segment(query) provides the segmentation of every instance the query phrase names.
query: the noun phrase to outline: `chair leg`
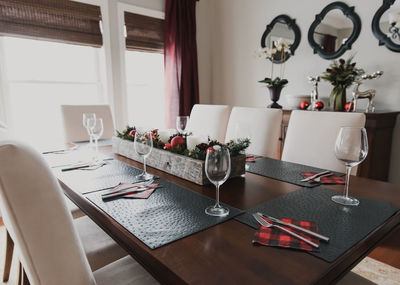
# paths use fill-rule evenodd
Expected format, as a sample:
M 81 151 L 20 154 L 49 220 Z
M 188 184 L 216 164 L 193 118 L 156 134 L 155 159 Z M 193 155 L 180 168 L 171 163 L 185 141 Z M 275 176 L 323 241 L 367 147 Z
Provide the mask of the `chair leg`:
M 20 261 L 17 263 L 19 263 L 18 274 L 18 283 L 16 284 L 21 285 L 22 285 L 22 273 L 23 275 L 22 270 L 22 265 Z
M 30 283 L 27 277 L 25 270 L 23 268 L 22 272 L 23 271 L 22 281 L 22 285 L 30 285 Z
M 5 259 L 3 275 L 3 282 L 7 282 L 9 279 L 10 272 L 12 261 L 14 245 L 14 243 L 10 236 L 8 231 L 6 229 L 6 246 Z

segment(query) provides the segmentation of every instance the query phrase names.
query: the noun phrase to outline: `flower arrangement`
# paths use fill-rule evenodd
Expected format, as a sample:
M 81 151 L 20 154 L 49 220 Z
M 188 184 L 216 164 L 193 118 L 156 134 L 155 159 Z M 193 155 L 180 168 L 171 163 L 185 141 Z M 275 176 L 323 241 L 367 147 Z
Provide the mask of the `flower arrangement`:
M 334 87 L 330 95 L 330 105 L 333 105 L 334 111 L 344 111 L 346 102 L 346 89 L 353 84 L 353 82 L 359 78 L 364 73 L 364 69 L 356 68 L 356 62 L 352 62 L 354 56 L 350 56 L 347 60 L 341 59 L 337 60 L 333 60 L 329 67 L 322 75 L 321 78 L 331 83 Z
M 257 81 L 261 83 L 266 83 L 268 87 L 285 86 L 288 82 L 288 80 L 283 78 L 284 74 L 285 64 L 285 58 L 286 52 L 290 52 L 290 46 L 284 39 L 280 38 L 279 40 L 274 42 L 274 47 L 272 48 L 264 47 L 266 48 L 260 48 L 257 53 L 258 57 L 267 59 L 271 60 L 271 73 L 270 77 L 267 77 L 262 80 Z M 279 76 L 273 79 L 274 75 L 274 61 L 279 60 L 282 64 L 280 68 Z
M 242 153 L 250 144 L 250 139 L 246 138 L 242 139 L 232 140 L 226 144 L 223 144 L 215 140 L 208 139 L 207 143 L 202 143 L 197 145 L 191 150 L 187 149 L 186 138 L 191 135 L 191 133 L 183 135 L 179 134 L 175 134 L 171 136 L 166 142 L 161 141 L 160 137 L 158 133 L 158 129 L 152 130 L 153 146 L 156 148 L 161 149 L 182 155 L 201 160 L 205 160 L 207 149 L 216 145 L 223 147 L 227 147 L 229 149 L 231 156 L 236 156 Z M 117 131 L 117 137 L 126 140 L 134 141 L 135 133 L 137 128 L 128 126 L 122 131 Z

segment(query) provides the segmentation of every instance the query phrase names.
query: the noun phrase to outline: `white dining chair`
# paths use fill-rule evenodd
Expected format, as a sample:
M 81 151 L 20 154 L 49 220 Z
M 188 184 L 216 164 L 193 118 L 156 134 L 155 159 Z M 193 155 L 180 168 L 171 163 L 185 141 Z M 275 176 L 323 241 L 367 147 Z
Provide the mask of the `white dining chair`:
M 341 172 L 345 171 L 344 163 L 336 159 L 334 151 L 335 142 L 341 126 L 356 127 L 364 127 L 366 118 L 363 113 L 330 112 L 304 111 L 294 110 L 291 114 L 284 144 L 284 148 L 282 154 L 282 160 Z M 356 173 L 358 167 L 353 167 L 352 174 Z
M 269 157 L 279 159 L 279 146 L 280 142 L 279 139 L 281 134 L 282 110 L 278 109 L 263 108 L 233 107 L 229 119 L 226 134 L 225 142 L 228 142 L 233 139 L 249 137 L 251 142 L 246 152 L 251 154 Z
M 0 205 L 2 211 L 4 224 L 16 246 L 19 258 L 25 270 L 31 284 L 49 285 L 58 284 L 97 284 L 115 284 L 128 280 L 138 280 L 138 284 L 142 284 L 141 280 L 154 282 L 151 276 L 131 258 L 120 258 L 126 255 L 126 252 L 98 227 L 86 217 L 73 220 L 66 206 L 63 193 L 57 180 L 41 156 L 29 147 L 18 142 L 4 141 L 0 143 Z M 106 278 L 110 278 L 115 282 L 107 283 Z M 109 277 L 114 272 L 119 274 Z M 120 284 L 133 284 L 128 282 Z
M 87 131 L 83 125 L 83 113 L 95 113 L 97 117 L 103 119 L 104 131 L 101 139 L 108 139 L 112 138 L 115 134 L 115 128 L 110 106 L 108 105 L 61 105 L 61 111 L 63 120 L 65 136 L 66 142 L 71 142 L 88 141 L 89 137 Z
M 189 125 L 188 130 L 195 136 L 206 137 L 210 137 L 210 139 L 219 141 L 224 143 L 225 139 L 226 130 L 229 118 L 230 111 L 230 107 L 226 105 L 215 105 L 199 104 L 195 104 L 191 111 Z

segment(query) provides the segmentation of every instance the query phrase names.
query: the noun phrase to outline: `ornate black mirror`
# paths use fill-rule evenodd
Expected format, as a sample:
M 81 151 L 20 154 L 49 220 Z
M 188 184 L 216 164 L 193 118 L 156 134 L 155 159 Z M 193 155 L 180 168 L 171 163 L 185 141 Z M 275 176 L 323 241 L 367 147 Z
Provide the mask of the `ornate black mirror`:
M 375 36 L 379 41 L 379 45 L 384 45 L 390 50 L 396 52 L 400 52 L 400 0 L 384 0 L 382 5 L 375 14 L 372 23 L 372 31 Z
M 313 49 L 314 53 L 318 53 L 323 59 L 334 59 L 339 57 L 347 50 L 351 49 L 352 45 L 359 36 L 361 28 L 361 21 L 359 16 L 354 11 L 354 7 L 350 7 L 346 4 L 342 2 L 333 2 L 325 7 L 320 14 L 317 15 L 308 32 L 308 39 L 309 43 Z
M 271 23 L 267 25 L 266 29 L 263 34 L 261 40 L 261 46 L 263 47 L 274 48 L 276 44 L 279 40 L 284 40 L 290 47 L 290 53 L 286 51 L 283 57 L 281 53 L 276 53 L 273 59 L 274 63 L 282 63 L 288 59 L 292 55 L 294 55 L 295 51 L 298 46 L 300 42 L 301 37 L 301 33 L 299 28 L 294 19 L 292 19 L 286 15 L 279 15 L 272 20 Z

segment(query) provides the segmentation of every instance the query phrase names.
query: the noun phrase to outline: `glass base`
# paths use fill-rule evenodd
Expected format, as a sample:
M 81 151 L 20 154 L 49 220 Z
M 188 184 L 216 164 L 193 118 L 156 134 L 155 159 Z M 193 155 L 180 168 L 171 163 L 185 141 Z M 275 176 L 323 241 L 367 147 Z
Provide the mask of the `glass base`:
M 154 175 L 150 174 L 146 172 L 147 173 L 138 174 L 140 175 L 135 176 L 135 180 L 150 180 L 154 179 Z
M 215 206 L 210 206 L 205 209 L 205 213 L 208 215 L 213 216 L 219 216 L 219 217 L 223 216 L 227 216 L 229 213 L 229 209 L 221 206 L 217 207 L 214 205 Z
M 336 195 L 331 198 L 333 202 L 334 201 L 336 203 L 347 206 L 358 206 L 360 202 L 359 201 L 358 199 L 352 197 L 348 197 L 341 195 Z

